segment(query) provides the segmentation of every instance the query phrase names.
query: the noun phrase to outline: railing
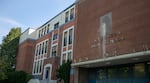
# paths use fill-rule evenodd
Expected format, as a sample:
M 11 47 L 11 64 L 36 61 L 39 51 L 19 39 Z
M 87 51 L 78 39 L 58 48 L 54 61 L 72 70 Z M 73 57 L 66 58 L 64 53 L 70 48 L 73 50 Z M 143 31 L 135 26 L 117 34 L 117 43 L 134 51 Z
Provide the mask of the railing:
M 50 79 L 42 80 L 36 79 L 32 79 L 27 82 L 29 83 L 57 83 L 57 81 L 55 80 L 48 80 Z
M 40 83 L 57 83 L 57 81 L 55 80 L 51 80 L 47 79 L 45 80 L 41 80 Z

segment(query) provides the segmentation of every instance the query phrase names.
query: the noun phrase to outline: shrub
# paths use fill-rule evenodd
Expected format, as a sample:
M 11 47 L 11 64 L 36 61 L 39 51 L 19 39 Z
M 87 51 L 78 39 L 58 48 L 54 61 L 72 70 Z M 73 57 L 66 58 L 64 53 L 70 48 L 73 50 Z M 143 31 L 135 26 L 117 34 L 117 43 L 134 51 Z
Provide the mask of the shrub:
M 0 83 L 26 83 L 31 79 L 31 75 L 27 74 L 26 72 L 20 71 L 16 71 L 14 72 L 9 72 L 7 75 L 8 78 L 4 80 L 1 80 Z

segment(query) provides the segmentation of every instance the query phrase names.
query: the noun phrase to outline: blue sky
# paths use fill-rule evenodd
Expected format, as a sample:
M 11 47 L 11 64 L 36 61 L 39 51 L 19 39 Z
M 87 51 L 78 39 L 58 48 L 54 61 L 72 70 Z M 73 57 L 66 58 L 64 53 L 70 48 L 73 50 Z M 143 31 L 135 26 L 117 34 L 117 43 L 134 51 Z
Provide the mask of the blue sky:
M 74 0 L 0 0 L 0 44 L 3 37 L 4 36 L 9 32 L 12 27 L 22 27 L 22 31 L 23 31 L 29 27 L 34 28 L 41 26 L 43 24 L 53 17 L 66 8 L 70 5 L 74 3 L 76 1 Z

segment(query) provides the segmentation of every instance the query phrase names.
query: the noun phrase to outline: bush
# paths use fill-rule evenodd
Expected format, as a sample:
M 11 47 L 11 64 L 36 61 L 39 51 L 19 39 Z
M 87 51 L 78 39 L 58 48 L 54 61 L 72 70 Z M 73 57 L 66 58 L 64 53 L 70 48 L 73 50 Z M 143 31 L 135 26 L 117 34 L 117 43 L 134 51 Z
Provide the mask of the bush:
M 31 79 L 31 75 L 28 74 L 22 71 L 17 71 L 13 72 L 9 72 L 7 75 L 8 78 L 4 80 L 1 80 L 0 83 L 26 83 Z
M 57 79 L 63 80 L 64 82 L 65 83 L 69 83 L 70 77 L 70 73 L 71 65 L 71 61 L 68 60 L 67 62 L 62 64 L 59 68 L 59 69 L 56 70 L 56 75 Z

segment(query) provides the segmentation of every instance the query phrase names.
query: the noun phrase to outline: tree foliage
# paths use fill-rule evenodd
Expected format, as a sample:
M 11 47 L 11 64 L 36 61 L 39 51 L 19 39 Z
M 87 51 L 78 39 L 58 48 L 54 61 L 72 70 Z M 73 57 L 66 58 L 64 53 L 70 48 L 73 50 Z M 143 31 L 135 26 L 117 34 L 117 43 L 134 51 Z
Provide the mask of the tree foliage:
M 31 75 L 28 74 L 28 73 L 21 71 L 15 71 L 11 72 L 8 72 L 7 75 L 8 76 L 7 79 L 1 80 L 0 79 L 0 83 L 26 83 L 31 79 Z
M 71 61 L 68 60 L 67 62 L 62 64 L 59 69 L 56 70 L 56 77 L 61 80 L 64 80 L 64 83 L 69 83 L 70 79 L 70 73 L 71 65 Z
M 12 65 L 13 67 L 16 61 L 16 57 L 19 43 L 19 39 L 21 32 L 21 28 L 17 27 L 19 28 L 12 28 L 8 34 L 3 38 L 2 43 L 0 46 L 0 79 L 2 79 L 6 78 L 6 72 L 11 71 L 13 70 Z

